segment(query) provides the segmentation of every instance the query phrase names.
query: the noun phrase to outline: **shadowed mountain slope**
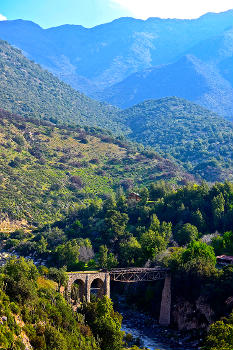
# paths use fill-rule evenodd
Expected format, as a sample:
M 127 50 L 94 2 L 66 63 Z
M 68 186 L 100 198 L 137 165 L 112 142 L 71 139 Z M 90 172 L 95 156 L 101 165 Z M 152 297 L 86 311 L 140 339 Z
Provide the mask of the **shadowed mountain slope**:
M 203 106 L 231 120 L 233 119 L 233 35 L 233 28 L 227 30 L 221 35 L 204 41 L 189 50 L 186 55 L 181 58 L 177 62 L 166 65 L 158 66 L 133 74 L 121 82 L 104 90 L 103 92 L 99 94 L 99 98 L 119 107 L 126 108 L 143 101 L 146 99 L 155 99 L 170 96 L 176 96 L 190 100 Z
M 0 104 L 2 108 L 14 113 L 20 114 L 26 117 L 28 116 L 43 119 L 50 120 L 54 122 L 69 123 L 73 124 L 97 126 L 110 129 L 119 132 L 120 128 L 114 119 L 116 115 L 117 109 L 102 103 L 93 100 L 78 92 L 36 64 L 25 58 L 19 50 L 14 48 L 4 41 L 0 41 Z
M 219 117 L 215 114 L 201 107 L 186 100 L 174 97 L 157 100 L 149 100 L 125 110 L 121 114 L 121 118 L 132 131 L 129 137 L 138 142 L 154 147 L 156 151 L 166 155 L 170 155 L 192 173 L 209 181 L 217 181 L 227 179 L 232 179 L 233 161 L 233 127 L 231 123 Z

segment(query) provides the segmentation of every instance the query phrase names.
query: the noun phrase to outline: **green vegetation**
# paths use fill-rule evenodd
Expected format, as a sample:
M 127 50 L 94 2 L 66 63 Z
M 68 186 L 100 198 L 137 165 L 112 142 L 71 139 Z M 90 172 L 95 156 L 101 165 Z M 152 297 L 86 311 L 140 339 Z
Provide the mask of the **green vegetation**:
M 67 124 L 85 126 L 96 126 L 107 129 L 119 134 L 126 134 L 130 139 L 151 147 L 167 158 L 174 160 L 184 167 L 186 172 L 192 173 L 198 179 L 204 179 L 210 182 L 232 180 L 233 129 L 231 124 L 213 113 L 197 105 L 191 103 L 186 100 L 174 97 L 148 101 L 123 111 L 118 110 L 108 105 L 102 104 L 86 97 L 60 81 L 52 75 L 24 57 L 20 51 L 12 47 L 5 42 L 0 41 L 0 77 L 1 81 L 0 94 L 1 108 L 28 118 L 44 119 L 56 124 Z M 154 177 L 154 173 L 165 172 L 166 165 L 164 161 L 163 167 L 159 164 L 151 168 L 150 175 L 155 180 L 160 177 Z M 166 178 L 174 177 L 176 166 L 167 161 Z M 11 166 L 19 166 L 18 158 L 12 160 Z M 82 141 L 84 146 L 87 142 L 85 136 Z M 136 158 L 140 163 L 140 155 Z M 126 176 L 128 171 L 123 171 Z
M 43 69 L 38 65 L 24 57 L 20 50 L 12 47 L 6 42 L 0 40 L 0 78 L 1 82 L 0 89 L 0 103 L 2 108 L 16 114 L 20 114 L 25 117 L 31 117 L 49 120 L 55 123 L 64 123 L 94 126 L 98 126 L 107 129 L 111 129 L 120 133 L 121 127 L 116 122 L 117 118 L 116 116 L 117 108 L 95 101 L 76 91 L 47 71 Z
M 197 256 L 202 250 L 204 242 L 212 244 L 211 251 L 207 255 L 207 259 L 214 248 L 216 255 L 232 251 L 231 235 L 232 225 L 233 185 L 228 182 L 223 184 L 218 183 L 211 187 L 206 184 L 199 185 L 193 184 L 177 188 L 162 182 L 140 190 L 141 201 L 135 202 L 127 199 L 126 195 L 121 190 L 104 201 L 100 199 L 92 199 L 69 212 L 65 218 L 53 224 L 44 226 L 29 233 L 25 231 L 16 231 L 2 237 L 5 248 L 9 250 L 16 250 L 19 254 L 36 256 L 49 261 L 52 265 L 61 267 L 66 266 L 70 270 L 101 268 L 108 268 L 116 266 L 142 266 L 149 261 L 157 261 L 167 248 L 179 246 L 183 247 L 189 243 L 190 254 Z M 203 265 L 196 260 L 197 269 L 209 269 L 209 265 L 203 261 Z M 191 264 L 190 270 L 195 265 L 190 255 L 186 260 Z M 191 244 L 201 239 L 203 243 Z M 181 265 L 186 265 L 185 261 Z
M 57 290 L 65 283 L 65 270 L 78 270 L 132 266 L 142 266 L 159 262 L 170 268 L 173 275 L 173 293 L 193 302 L 203 295 L 211 306 L 217 319 L 229 312 L 229 306 L 224 302 L 231 297 L 233 285 L 233 268 L 216 269 L 216 254 L 232 252 L 232 226 L 233 184 L 229 182 L 217 183 L 213 186 L 192 184 L 181 187 L 163 182 L 157 182 L 141 188 L 139 193 L 142 200 L 136 202 L 127 198 L 127 193 L 121 189 L 114 193 L 113 189 L 107 199 L 89 198 L 65 213 L 52 224 L 42 225 L 35 230 L 21 229 L 1 236 L 1 243 L 5 250 L 15 251 L 21 255 L 30 256 L 37 260 L 41 259 L 52 267 L 47 273 L 45 267 L 40 270 L 43 275 L 39 277 L 36 268 L 32 265 L 16 268 L 9 263 L 4 269 L 6 285 L 8 289 L 4 291 L 12 301 L 21 305 L 22 300 L 36 300 L 37 288 L 54 289 L 54 284 L 46 279 L 53 279 L 57 284 Z M 106 299 L 105 301 L 95 301 L 81 311 L 86 314 L 91 331 L 96 340 L 100 339 L 96 335 L 102 334 L 102 347 L 107 350 L 125 345 L 120 332 L 120 317 L 113 310 L 110 301 Z M 64 346 L 69 348 L 66 337 L 63 333 L 51 336 Z M 144 307 L 149 310 L 153 288 L 145 291 L 147 298 Z M 100 136 L 87 134 L 88 143 L 77 142 L 83 147 L 89 147 L 92 139 Z M 14 142 L 22 144 L 22 138 L 14 131 Z M 27 334 L 32 340 L 39 335 L 30 329 Z M 49 127 L 41 124 L 36 129 L 41 136 L 41 131 Z M 54 127 L 53 132 L 60 141 L 59 128 Z M 43 336 L 46 342 L 51 339 L 46 330 Z M 73 183 L 80 184 L 80 180 L 75 177 Z M 11 124 L 9 129 L 14 130 L 15 126 Z M 14 169 L 19 169 L 19 166 L 9 166 Z M 77 131 L 68 129 L 72 134 Z M 101 309 L 106 311 L 103 317 Z M 96 161 L 90 166 L 96 166 Z M 27 124 L 34 125 L 31 121 Z M 63 270 L 57 270 L 58 266 Z
M 132 349 L 128 345 L 127 338 L 121 330 L 122 316 L 113 310 L 113 304 L 110 299 L 106 296 L 90 303 L 84 303 L 75 311 L 58 291 L 60 278 L 62 275 L 62 284 L 65 285 L 66 281 L 66 275 L 64 271 L 52 268 L 48 269 L 42 265 L 38 270 L 34 264 L 30 261 L 21 258 L 9 260 L 0 270 L 0 348 L 6 350 L 24 350 L 29 347 L 36 350 L 121 350 Z M 132 350 L 139 350 L 138 346 L 133 346 Z
M 205 342 L 205 347 L 204 345 L 203 350 L 220 350 L 218 349 L 226 350 L 230 350 L 232 349 L 233 339 L 233 315 L 232 313 L 229 317 L 215 323 L 211 325 L 207 338 Z
M 76 127 L 70 128 L 58 127 L 42 121 L 30 120 L 15 116 L 1 110 L 0 115 L 0 199 L 0 210 L 2 217 L 7 216 L 12 220 L 25 220 L 30 224 L 36 225 L 48 222 L 54 222 L 64 217 L 77 206 L 94 198 L 105 197 L 113 193 L 113 189 L 121 186 L 126 189 L 148 183 L 157 178 L 166 178 L 169 172 L 172 181 L 179 181 L 186 176 L 171 162 L 160 157 L 155 153 L 147 151 L 123 140 L 114 138 L 109 134 L 97 129 L 80 128 Z
M 0 348 L 18 350 L 25 348 L 25 342 L 30 341 L 34 350 L 90 350 L 119 350 L 134 345 L 127 341 L 121 329 L 121 316 L 114 311 L 112 303 L 107 297 L 85 304 L 75 313 L 60 293 L 68 278 L 65 271 L 132 266 L 153 266 L 158 263 L 170 268 L 173 278 L 174 295 L 186 298 L 193 304 L 201 295 L 212 307 L 216 320 L 230 313 L 233 283 L 233 268 L 229 267 L 221 270 L 216 269 L 216 254 L 233 254 L 233 184 L 228 181 L 210 186 L 206 183 L 196 184 L 189 181 L 205 179 L 210 182 L 233 179 L 233 130 L 232 125 L 206 110 L 185 100 L 173 98 L 145 102 L 122 112 L 89 99 L 75 91 L 32 62 L 24 58 L 18 50 L 0 40 L 0 98 L 1 106 L 21 116 L 0 109 L 0 243 L 3 250 L 29 257 L 42 262 L 51 268 L 41 266 L 38 270 L 33 263 L 22 258 L 8 261 L 0 272 Z M 204 346 L 204 350 L 231 349 L 233 315 L 218 322 L 211 327 Z M 114 138 L 110 132 L 96 128 L 96 126 L 127 134 L 133 140 L 154 148 L 146 149 L 142 146 L 127 142 L 120 136 Z M 132 190 L 139 191 L 141 201 L 135 202 L 127 196 Z M 146 296 L 152 303 L 152 289 L 146 289 Z M 150 309 L 150 302 L 145 302 L 145 308 Z M 164 155 L 166 159 L 156 153 L 153 149 Z M 208 326 L 208 320 L 201 321 Z
M 151 100 L 147 101 L 121 112 L 122 119 L 131 130 L 130 138 L 145 145 L 149 145 L 162 155 L 173 157 L 176 161 L 184 166 L 187 171 L 195 175 L 196 178 L 204 179 L 211 182 L 217 181 L 232 180 L 233 156 L 233 128 L 231 123 L 219 117 L 213 113 L 199 106 L 180 98 L 172 97 L 158 100 Z
M 84 305 L 84 309 L 83 311 L 87 322 L 90 326 L 93 333 L 96 337 L 100 337 L 101 341 L 100 344 L 101 350 L 117 350 L 122 349 L 123 345 L 123 334 L 124 334 L 121 330 L 122 316 L 118 313 L 113 311 L 113 305 L 111 301 L 108 297 L 104 296 L 104 297 L 96 302 Z
M 8 349 L 21 350 L 25 349 L 28 340 L 35 350 L 71 350 L 78 349 L 82 350 L 87 349 L 99 350 L 100 348 L 89 327 L 84 321 L 83 315 L 77 313 L 75 314 L 64 298 L 51 287 L 40 287 L 38 282 L 39 274 L 37 269 L 31 262 L 27 262 L 23 258 L 9 261 L 1 270 L 0 297 L 0 316 L 5 321 L 0 323 L 0 348 Z

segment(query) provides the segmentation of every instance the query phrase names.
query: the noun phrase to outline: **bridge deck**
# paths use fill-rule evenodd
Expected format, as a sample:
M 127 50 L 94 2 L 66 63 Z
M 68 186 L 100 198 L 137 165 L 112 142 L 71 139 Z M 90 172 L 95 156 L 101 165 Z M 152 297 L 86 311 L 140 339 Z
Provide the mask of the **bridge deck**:
M 119 282 L 132 283 L 146 281 L 153 281 L 158 280 L 165 279 L 168 272 L 168 270 L 164 268 L 160 267 L 155 267 L 157 268 L 142 268 L 114 269 L 110 271 L 110 274 L 111 280 Z

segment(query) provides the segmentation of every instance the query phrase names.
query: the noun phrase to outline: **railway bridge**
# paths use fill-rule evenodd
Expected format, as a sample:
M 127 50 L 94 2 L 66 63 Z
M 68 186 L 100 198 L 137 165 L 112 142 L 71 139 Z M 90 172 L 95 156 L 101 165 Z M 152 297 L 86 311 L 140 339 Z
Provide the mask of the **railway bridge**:
M 71 298 L 72 286 L 74 284 L 78 285 L 78 298 L 81 302 L 84 301 L 90 302 L 91 292 L 95 291 L 98 297 L 105 295 L 110 296 L 110 281 L 125 283 L 133 283 L 155 281 L 160 280 L 164 280 L 160 310 L 159 324 L 166 326 L 170 325 L 171 301 L 171 277 L 169 272 L 167 269 L 160 267 L 155 267 L 153 268 L 131 268 L 113 269 L 109 271 L 90 271 L 72 272 L 68 273 L 68 284 L 67 289 L 68 297 Z

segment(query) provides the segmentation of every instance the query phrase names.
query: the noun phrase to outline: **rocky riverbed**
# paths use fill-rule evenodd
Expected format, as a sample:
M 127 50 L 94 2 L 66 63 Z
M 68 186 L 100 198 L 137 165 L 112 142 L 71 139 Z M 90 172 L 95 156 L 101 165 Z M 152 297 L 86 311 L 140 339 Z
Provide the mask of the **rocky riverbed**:
M 125 302 L 122 297 L 120 301 L 119 298 L 115 304 L 115 309 L 121 313 L 123 317 L 122 330 L 126 332 L 131 334 L 136 339 L 140 340 L 140 346 L 143 346 L 151 350 L 196 350 L 200 349 L 199 344 L 200 342 L 196 339 L 190 334 L 185 334 L 172 329 L 159 326 L 157 321 L 149 316 L 136 310 L 131 309 Z

